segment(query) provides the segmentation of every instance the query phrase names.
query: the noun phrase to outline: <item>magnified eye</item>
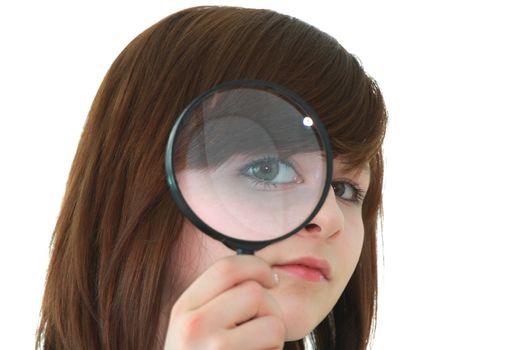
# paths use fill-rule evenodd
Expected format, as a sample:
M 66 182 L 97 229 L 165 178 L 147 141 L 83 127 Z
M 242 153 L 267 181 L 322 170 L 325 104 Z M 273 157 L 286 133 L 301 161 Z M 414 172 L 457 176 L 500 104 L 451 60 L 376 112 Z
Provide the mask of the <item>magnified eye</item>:
M 302 182 L 292 164 L 285 160 L 273 157 L 266 157 L 250 163 L 241 170 L 242 174 L 252 179 L 257 183 L 269 184 L 273 185 L 282 184 L 298 183 Z
M 363 191 L 355 185 L 345 181 L 332 181 L 332 187 L 336 196 L 344 200 L 352 202 L 358 203 L 362 201 L 364 197 Z

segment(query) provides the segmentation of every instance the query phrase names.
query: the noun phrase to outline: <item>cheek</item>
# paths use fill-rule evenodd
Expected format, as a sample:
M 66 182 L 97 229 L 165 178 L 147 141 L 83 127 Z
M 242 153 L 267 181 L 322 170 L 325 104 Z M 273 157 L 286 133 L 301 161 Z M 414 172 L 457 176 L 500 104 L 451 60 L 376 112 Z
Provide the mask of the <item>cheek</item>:
M 362 212 L 361 207 L 350 207 L 348 208 L 343 208 L 342 211 L 344 218 L 344 230 L 347 238 L 353 243 L 359 243 L 359 251 L 364 237 L 364 225 L 362 217 Z
M 360 208 L 347 208 L 343 211 L 344 217 L 344 230 L 341 244 L 337 244 L 337 254 L 343 262 L 341 266 L 343 270 L 342 274 L 346 276 L 343 278 L 346 282 L 343 287 L 347 284 L 356 267 L 360 257 L 363 245 L 364 237 L 364 226 Z
M 172 271 L 173 281 L 170 286 L 175 293 L 169 299 L 176 300 L 181 293 L 189 287 L 191 283 L 216 261 L 223 257 L 234 254 L 234 252 L 218 241 L 211 238 L 199 230 L 188 221 L 186 220 L 182 229 L 179 244 L 174 249 L 172 253 Z

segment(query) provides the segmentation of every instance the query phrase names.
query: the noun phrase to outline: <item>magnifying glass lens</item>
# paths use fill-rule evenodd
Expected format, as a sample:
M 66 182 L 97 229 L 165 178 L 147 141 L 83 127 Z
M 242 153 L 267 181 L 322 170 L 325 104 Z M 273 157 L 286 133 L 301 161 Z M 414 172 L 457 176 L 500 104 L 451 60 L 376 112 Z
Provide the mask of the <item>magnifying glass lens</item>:
M 286 235 L 295 230 L 318 208 L 327 186 L 327 168 L 326 137 L 320 133 L 319 122 L 302 105 L 292 98 L 272 89 L 240 86 L 216 90 L 200 98 L 187 108 L 176 125 L 171 151 L 171 166 L 179 198 L 195 220 L 205 224 L 218 234 L 242 241 L 262 241 L 273 240 Z

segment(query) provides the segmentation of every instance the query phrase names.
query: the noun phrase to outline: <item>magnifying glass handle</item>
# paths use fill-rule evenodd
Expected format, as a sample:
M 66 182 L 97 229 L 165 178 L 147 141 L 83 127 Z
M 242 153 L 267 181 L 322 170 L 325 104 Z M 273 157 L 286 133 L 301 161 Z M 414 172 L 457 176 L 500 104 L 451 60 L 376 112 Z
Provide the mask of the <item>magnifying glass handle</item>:
M 245 249 L 241 248 L 237 248 L 236 250 L 236 254 L 239 255 L 254 255 L 254 250 Z

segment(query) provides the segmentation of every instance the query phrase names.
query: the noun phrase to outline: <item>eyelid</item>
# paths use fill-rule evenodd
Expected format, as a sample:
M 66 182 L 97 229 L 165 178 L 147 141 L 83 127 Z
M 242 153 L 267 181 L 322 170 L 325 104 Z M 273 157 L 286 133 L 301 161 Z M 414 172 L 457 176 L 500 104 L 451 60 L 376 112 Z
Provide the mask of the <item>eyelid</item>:
M 301 175 L 298 169 L 300 168 L 294 160 L 289 158 L 282 158 L 277 155 L 264 155 L 257 158 L 249 161 L 249 163 L 241 167 L 238 171 L 239 174 L 246 177 L 252 181 L 254 186 L 264 186 L 264 190 L 269 190 L 270 187 L 283 189 L 290 185 L 294 185 L 303 183 L 304 179 Z M 295 175 L 293 181 L 285 183 L 274 183 L 271 181 L 266 181 L 257 179 L 253 176 L 249 174 L 250 168 L 262 162 L 267 162 L 270 161 L 276 161 L 285 165 L 286 166 L 291 168 Z
M 347 183 L 351 185 L 354 189 L 356 191 L 356 195 L 357 199 L 355 200 L 349 200 L 338 197 L 339 198 L 343 201 L 347 203 L 349 202 L 351 203 L 362 204 L 363 201 L 366 196 L 367 192 L 367 190 L 365 190 L 360 186 L 358 182 L 348 178 L 334 178 L 331 183 L 342 182 Z
M 241 173 L 245 173 L 251 167 L 257 164 L 258 163 L 268 161 L 274 161 L 276 160 L 290 167 L 297 173 L 297 168 L 293 161 L 293 160 L 288 159 L 284 159 L 277 156 L 266 155 L 255 159 L 251 161 L 247 164 L 241 167 L 240 171 Z

